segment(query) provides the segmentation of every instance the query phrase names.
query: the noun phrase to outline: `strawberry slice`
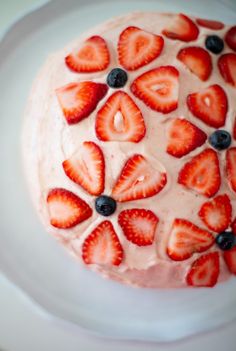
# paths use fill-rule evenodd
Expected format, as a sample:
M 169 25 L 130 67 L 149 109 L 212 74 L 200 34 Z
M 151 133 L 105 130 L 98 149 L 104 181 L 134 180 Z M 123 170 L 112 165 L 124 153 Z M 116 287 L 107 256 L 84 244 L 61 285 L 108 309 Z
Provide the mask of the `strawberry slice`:
M 216 30 L 220 30 L 224 28 L 224 24 L 222 22 L 211 20 L 199 18 L 196 19 L 197 24 L 203 27 L 210 29 Z
M 187 188 L 195 191 L 198 193 L 207 197 L 211 197 L 215 195 L 218 191 L 220 187 L 221 183 L 221 178 L 220 173 L 219 162 L 217 154 L 214 150 L 210 149 L 205 149 L 204 151 L 194 157 L 188 162 L 184 166 L 179 172 L 178 183 L 183 185 Z
M 218 66 L 221 74 L 225 81 L 235 87 L 236 87 L 236 54 L 230 53 L 228 53 L 221 56 L 218 61 Z
M 183 14 L 179 14 L 175 16 L 173 20 L 171 18 L 170 25 L 161 32 L 166 36 L 171 39 L 184 41 L 185 42 L 189 42 L 197 39 L 198 37 L 199 31 L 197 26 L 196 25 L 190 18 Z
M 126 238 L 131 242 L 139 246 L 145 246 L 150 245 L 153 243 L 156 230 L 159 219 L 152 211 L 143 209 L 128 209 L 130 210 L 125 210 L 120 213 L 118 220 L 118 222 L 121 227 Z
M 118 45 L 118 53 L 120 64 L 126 69 L 132 71 L 137 69 L 151 62 L 158 57 L 161 53 L 164 45 L 164 41 L 162 37 L 154 34 L 133 26 L 130 26 L 123 31 L 120 35 Z
M 218 233 L 225 231 L 229 226 L 231 222 L 232 208 L 229 197 L 225 194 L 224 195 L 220 195 L 216 197 L 211 201 L 204 203 L 201 208 L 199 212 L 199 215 L 202 220 L 209 229 Z
M 138 142 L 145 136 L 146 130 L 144 120 L 141 112 L 138 107 L 127 93 L 120 91 L 118 91 L 111 95 L 108 99 L 103 107 L 99 111 L 97 115 L 95 128 L 97 136 L 100 140 L 105 141 L 123 141 Z
M 172 225 L 167 248 L 167 253 L 169 257 L 173 260 L 177 261 L 181 261 L 185 260 L 189 258 L 196 252 L 200 253 L 209 249 L 214 243 L 214 238 L 212 234 L 205 230 L 201 229 L 192 223 L 184 219 L 175 219 Z
M 98 145 L 90 141 L 88 141 L 83 143 L 78 152 L 74 153 L 70 158 L 64 161 L 62 165 L 65 173 L 71 180 L 81 186 L 86 191 L 90 194 L 98 196 L 104 191 L 105 173 L 105 163 L 103 154 L 101 150 Z
M 236 147 L 231 147 L 233 148 L 228 149 L 226 153 L 226 165 L 227 177 L 229 182 L 232 189 L 236 192 Z
M 212 62 L 210 54 L 204 49 L 200 47 L 194 46 L 193 47 L 189 47 L 181 49 L 178 54 L 177 57 L 190 71 L 202 80 L 205 81 L 208 79 L 211 74 L 212 70 Z
M 188 273 L 186 279 L 187 284 L 191 286 L 198 287 L 211 287 L 215 286 L 218 280 L 220 269 L 219 253 L 217 252 L 211 252 L 213 253 L 206 254 L 201 256 L 201 257 L 194 261 L 189 272 Z
M 85 41 L 79 48 L 77 48 L 65 58 L 65 62 L 69 69 L 75 72 L 81 73 L 96 72 L 105 70 L 108 66 L 110 62 L 110 58 L 109 51 L 107 45 L 105 41 L 102 37 L 98 36 L 92 36 Z
M 50 190 L 47 196 L 47 201 L 49 212 L 50 221 L 51 225 L 58 228 L 65 229 L 71 228 L 84 221 L 89 218 L 92 214 L 92 210 L 86 202 L 79 197 L 73 193 L 65 189 L 61 188 L 55 188 Z
M 208 136 L 200 129 L 190 122 L 185 119 L 179 118 L 174 118 L 170 124 L 168 132 L 168 138 L 167 153 L 175 157 L 180 158 L 185 155 L 204 144 Z
M 230 28 L 227 32 L 225 38 L 225 40 L 227 44 L 232 50 L 236 51 L 236 26 L 234 26 Z
M 175 110 L 178 106 L 179 80 L 178 81 L 179 74 L 178 70 L 172 66 L 162 66 L 155 69 L 146 72 L 134 80 L 131 86 L 131 90 L 135 96 L 142 100 L 147 106 L 156 111 L 161 112 L 165 114 Z
M 111 222 L 109 221 L 104 221 L 99 224 L 85 240 L 82 247 L 82 258 L 86 264 L 111 265 L 118 266 L 122 262 L 123 256 L 123 249 L 120 242 L 118 237 Z
M 233 137 L 235 141 L 236 139 L 236 116 L 234 119 L 233 132 Z
M 231 273 L 236 275 L 236 247 L 235 245 L 232 249 L 225 251 L 224 252 L 224 259 L 226 264 L 228 268 Z
M 227 97 L 225 92 L 219 85 L 215 84 L 206 88 L 199 92 L 195 93 L 189 94 L 187 98 L 187 103 L 188 107 L 194 116 L 198 118 L 208 125 L 215 128 L 219 128 L 224 126 L 228 109 L 228 102 Z
M 153 196 L 160 192 L 164 187 L 167 181 L 166 173 L 156 169 L 145 159 L 145 157 L 139 154 L 136 154 L 129 159 L 122 170 L 120 175 L 113 189 L 112 194 L 113 197 L 116 201 L 123 202 L 146 198 Z

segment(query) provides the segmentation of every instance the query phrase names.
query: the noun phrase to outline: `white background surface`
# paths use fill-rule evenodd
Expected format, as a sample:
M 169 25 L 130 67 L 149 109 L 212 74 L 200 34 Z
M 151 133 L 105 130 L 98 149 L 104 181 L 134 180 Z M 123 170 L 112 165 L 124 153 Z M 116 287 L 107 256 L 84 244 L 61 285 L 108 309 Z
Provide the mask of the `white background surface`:
M 126 351 L 136 350 L 137 351 L 165 350 L 182 351 L 189 350 L 193 351 L 202 348 L 203 350 L 214 351 L 222 350 L 227 351 L 235 350 L 236 338 L 233 341 L 232 336 L 236 330 L 235 324 L 222 329 L 216 332 L 208 334 L 182 342 L 176 344 L 164 345 L 137 343 L 127 343 L 98 339 L 86 334 L 81 334 L 75 329 L 67 328 L 63 325 L 58 325 L 47 320 L 28 304 L 20 294 L 2 278 L 0 278 L 0 348 L 10 351 L 30 351 L 45 350 L 71 351 L 78 350 L 85 351 L 112 350 L 112 351 L 124 349 Z M 39 1 L 25 0 L 10 0 L 6 1 L 0 0 L 0 31 L 16 16 L 31 5 Z

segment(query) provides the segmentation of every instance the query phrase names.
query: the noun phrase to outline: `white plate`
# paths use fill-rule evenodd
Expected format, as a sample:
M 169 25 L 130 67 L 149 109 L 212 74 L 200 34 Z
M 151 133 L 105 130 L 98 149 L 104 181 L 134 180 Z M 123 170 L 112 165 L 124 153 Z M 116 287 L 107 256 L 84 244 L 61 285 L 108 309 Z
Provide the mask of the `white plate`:
M 225 1 L 226 6 L 220 1 L 208 0 L 197 1 L 176 0 L 170 3 L 156 0 L 99 1 L 93 0 L 56 0 L 47 4 L 20 20 L 8 31 L 0 44 L 0 95 L 1 117 L 0 140 L 1 169 L 0 176 L 1 197 L 0 246 L 0 266 L 4 274 L 31 297 L 39 305 L 50 314 L 96 333 L 117 338 L 128 339 L 162 341 L 171 341 L 213 328 L 231 320 L 236 317 L 236 278 L 213 289 L 180 290 L 167 291 L 130 288 L 113 282 L 107 281 L 78 265 L 64 250 L 59 244 L 44 231 L 36 216 L 30 202 L 27 189 L 23 178 L 20 153 L 20 134 L 23 112 L 28 93 L 34 77 L 48 54 L 60 48 L 83 31 L 113 16 L 135 10 L 180 11 L 218 19 L 234 24 L 236 7 L 235 1 Z

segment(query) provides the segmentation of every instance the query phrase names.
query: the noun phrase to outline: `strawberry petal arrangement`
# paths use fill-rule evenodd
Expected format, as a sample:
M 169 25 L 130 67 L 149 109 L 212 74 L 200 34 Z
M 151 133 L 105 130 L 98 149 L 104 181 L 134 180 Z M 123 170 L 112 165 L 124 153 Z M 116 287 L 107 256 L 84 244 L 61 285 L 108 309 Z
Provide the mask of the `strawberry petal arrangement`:
M 160 288 L 195 287 L 212 287 L 227 280 L 236 274 L 236 36 L 236 26 L 227 26 L 220 22 L 192 17 L 182 14 L 134 13 L 111 21 L 98 27 L 63 50 L 50 56 L 37 78 L 31 93 L 26 114 L 25 162 L 34 202 L 46 228 L 83 264 L 106 277 L 134 286 Z

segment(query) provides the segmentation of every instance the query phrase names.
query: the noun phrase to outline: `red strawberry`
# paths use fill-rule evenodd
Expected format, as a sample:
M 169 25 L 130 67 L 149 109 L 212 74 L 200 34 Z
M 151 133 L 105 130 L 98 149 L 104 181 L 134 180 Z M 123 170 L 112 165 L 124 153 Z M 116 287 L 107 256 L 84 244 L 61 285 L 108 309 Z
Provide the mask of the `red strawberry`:
M 136 27 L 130 26 L 123 31 L 120 35 L 118 45 L 118 50 L 119 60 L 122 66 L 126 69 L 132 71 L 137 69 L 151 62 L 158 57 L 161 53 L 164 45 L 164 41 L 162 37 L 146 31 Z
M 102 37 L 98 36 L 93 36 L 88 39 L 78 48 L 77 48 L 65 58 L 65 63 L 72 71 L 81 73 L 94 72 L 105 70 L 108 66 L 110 62 L 110 57 L 107 45 L 105 41 Z
M 201 252 L 205 251 L 211 247 L 214 243 L 214 239 L 213 235 L 208 232 L 198 227 L 192 223 L 184 219 L 175 219 L 172 225 L 171 231 L 167 248 L 167 253 L 169 257 L 173 260 L 177 261 L 181 261 L 185 260 L 189 258 L 196 252 Z
M 55 188 L 50 190 L 47 197 L 47 200 L 51 225 L 58 228 L 65 229 L 73 227 L 78 224 L 89 218 L 92 214 L 92 209 L 88 206 L 86 202 L 73 193 L 65 189 L 61 188 Z
M 179 158 L 187 154 L 195 149 L 205 143 L 207 136 L 205 133 L 193 124 L 185 119 L 177 118 L 174 118 L 170 124 L 170 127 L 168 131 L 168 138 L 167 153 L 175 157 Z
M 205 149 L 204 151 L 194 157 L 188 162 L 184 166 L 180 171 L 178 179 L 178 183 L 184 185 L 186 188 L 191 189 L 207 197 L 211 197 L 215 195 L 218 191 L 220 187 L 221 183 L 221 178 L 220 173 L 219 162 L 217 154 L 214 150 L 210 149 Z
M 198 38 L 199 31 L 197 26 L 196 25 L 190 18 L 183 14 L 179 14 L 175 16 L 173 21 L 171 17 L 170 25 L 161 32 L 166 36 L 171 39 L 175 39 L 187 42 L 195 40 Z
M 224 252 L 224 259 L 226 264 L 228 268 L 231 273 L 236 275 L 236 247 L 235 245 L 232 249 L 225 251 Z
M 208 125 L 215 128 L 219 128 L 224 126 L 228 109 L 228 102 L 226 94 L 224 90 L 220 86 L 215 84 L 215 85 L 210 86 L 199 92 L 188 95 L 187 99 L 187 103 L 188 107 L 194 116 L 198 118 Z
M 224 231 L 229 227 L 231 220 L 232 208 L 229 197 L 225 194 L 226 195 L 220 195 L 216 197 L 211 201 L 204 203 L 201 208 L 199 212 L 200 217 L 207 227 L 211 230 L 219 233 Z
M 97 105 L 102 98 L 107 94 L 108 88 L 106 84 L 97 83 L 86 81 L 85 82 L 75 83 L 71 83 L 56 90 L 57 97 L 61 107 L 68 124 L 75 124 L 87 117 L 96 109 Z
M 68 159 L 64 161 L 62 165 L 67 176 L 73 181 L 83 187 L 89 194 L 99 196 L 104 190 L 104 184 L 105 174 L 104 176 L 105 168 L 105 163 L 103 154 L 101 150 L 98 145 L 93 142 L 84 142 L 79 151 L 75 153 Z
M 236 116 L 234 119 L 233 132 L 233 137 L 236 141 Z
M 140 99 L 153 110 L 164 113 L 168 113 L 174 110 L 178 107 L 178 103 L 179 81 L 178 82 L 179 73 L 177 69 L 172 66 L 162 66 L 155 69 L 146 72 L 134 80 L 131 86 L 131 90 L 135 96 Z
M 112 224 L 110 221 L 104 221 L 99 224 L 85 240 L 82 247 L 82 257 L 85 263 L 87 264 L 110 265 L 119 266 L 123 258 L 123 250 L 121 244 Z
M 233 148 L 228 149 L 226 153 L 226 165 L 227 177 L 232 189 L 236 192 L 236 147 L 231 147 Z
M 138 107 L 127 93 L 120 91 L 118 91 L 111 95 L 108 99 L 103 107 L 99 111 L 97 115 L 96 122 L 96 133 L 98 138 L 103 141 L 123 141 L 138 142 L 145 136 L 146 130 L 144 120 L 141 112 Z
M 232 50 L 236 51 L 236 26 L 234 26 L 230 28 L 227 32 L 225 38 L 225 40 L 227 44 Z
M 234 234 L 236 235 L 236 217 L 232 223 L 231 222 L 231 227 Z
M 195 261 L 193 263 L 190 270 L 187 275 L 186 280 L 187 284 L 191 286 L 200 287 L 211 287 L 215 286 L 218 280 L 220 269 L 219 253 L 217 252 L 211 252 L 213 253 L 206 254 L 202 256 Z
M 116 201 L 123 202 L 146 198 L 153 196 L 160 192 L 164 187 L 167 181 L 166 173 L 154 168 L 142 155 L 136 154 L 129 159 L 122 170 L 120 175 L 113 189 L 112 194 L 113 197 Z
M 120 213 L 118 220 L 118 222 L 122 229 L 126 238 L 131 242 L 139 246 L 145 246 L 150 245 L 153 243 L 156 230 L 159 219 L 152 211 L 143 209 L 132 209 L 128 210 L 125 210 Z
M 194 47 L 189 47 L 181 49 L 178 54 L 177 57 L 180 61 L 184 63 L 192 73 L 199 77 L 201 80 L 206 81 L 209 77 L 212 71 L 212 62 L 210 54 L 204 49 L 200 47 L 192 46 Z
M 221 74 L 225 81 L 230 84 L 236 87 L 236 54 L 230 53 L 228 53 L 221 56 L 218 61 L 218 66 Z
M 211 20 L 203 19 L 199 18 L 197 19 L 196 20 L 197 24 L 203 27 L 215 30 L 220 30 L 224 28 L 224 24 L 222 22 Z

